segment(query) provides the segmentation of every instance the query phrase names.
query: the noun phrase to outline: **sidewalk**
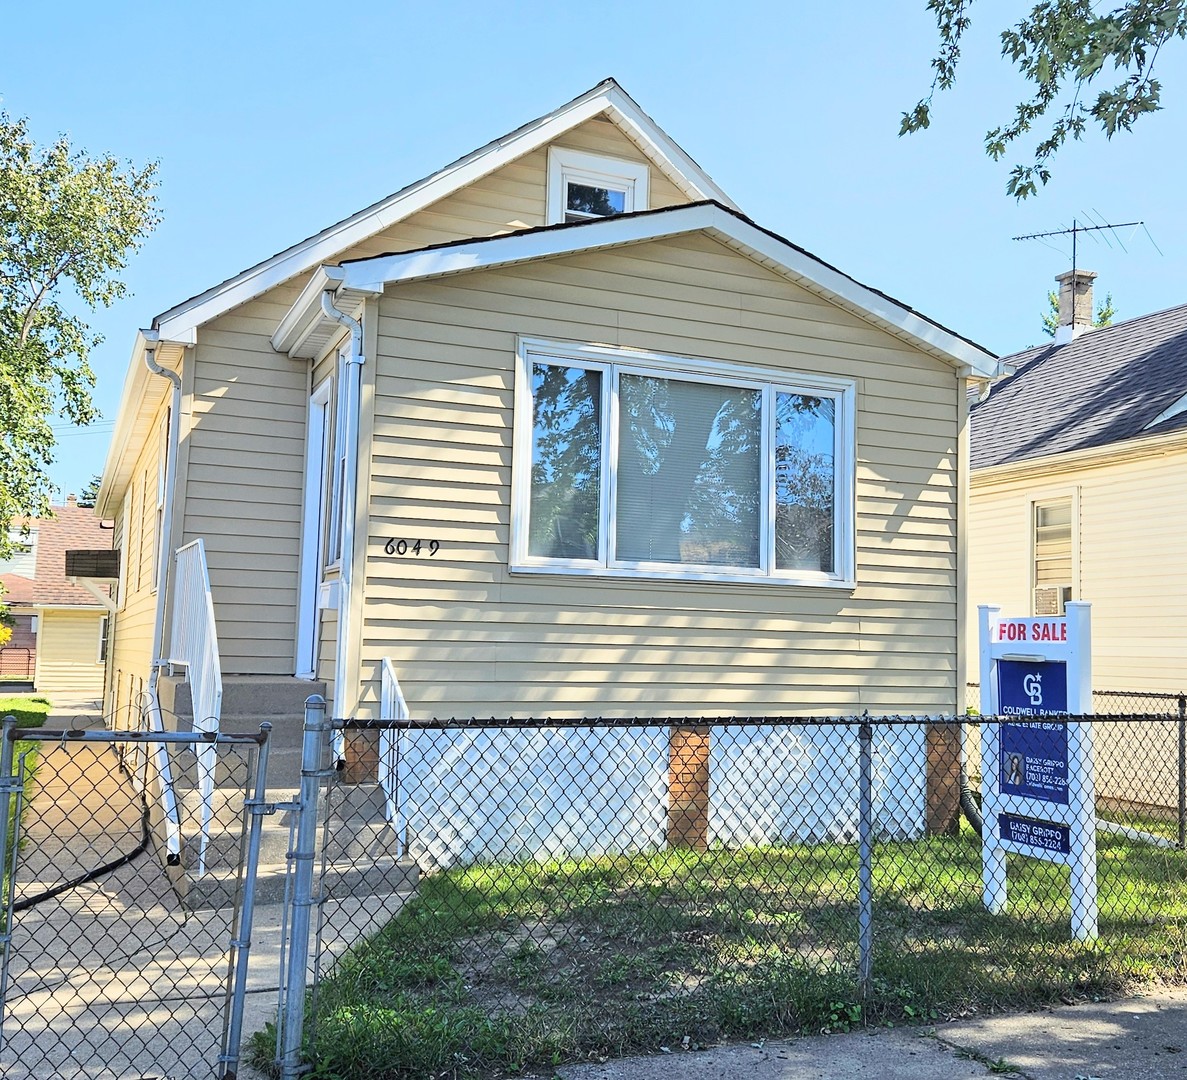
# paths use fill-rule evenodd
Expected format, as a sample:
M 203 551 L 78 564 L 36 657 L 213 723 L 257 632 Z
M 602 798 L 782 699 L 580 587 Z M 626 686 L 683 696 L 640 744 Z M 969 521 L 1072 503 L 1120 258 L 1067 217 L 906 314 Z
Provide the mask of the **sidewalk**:
M 743 1077 L 747 1080 L 844 1080 L 849 1077 L 868 1077 L 872 1080 L 962 1080 L 1007 1075 L 1030 1080 L 1187 1080 L 1187 988 L 1176 988 L 1112 1002 L 1084 1004 L 1017 1014 L 1005 1014 L 925 1028 L 880 1029 L 839 1035 L 819 1036 L 619 1060 L 595 1065 L 563 1066 L 555 1071 L 562 1080 L 720 1080 Z

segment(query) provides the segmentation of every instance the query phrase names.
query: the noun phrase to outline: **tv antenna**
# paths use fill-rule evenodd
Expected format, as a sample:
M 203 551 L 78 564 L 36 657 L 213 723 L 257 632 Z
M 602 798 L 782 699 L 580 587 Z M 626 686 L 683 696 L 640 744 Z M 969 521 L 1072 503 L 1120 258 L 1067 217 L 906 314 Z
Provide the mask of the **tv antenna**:
M 1123 223 L 1109 224 L 1105 223 L 1086 226 L 1079 225 L 1078 220 L 1074 218 L 1072 227 L 1040 233 L 1011 237 L 1014 241 L 1041 240 L 1050 237 L 1072 235 L 1072 271 L 1077 270 L 1077 243 L 1079 234 L 1114 230 L 1131 227 L 1142 227 L 1151 243 L 1158 252 L 1162 254 L 1142 220 Z M 1124 244 L 1117 237 L 1117 243 L 1125 250 Z

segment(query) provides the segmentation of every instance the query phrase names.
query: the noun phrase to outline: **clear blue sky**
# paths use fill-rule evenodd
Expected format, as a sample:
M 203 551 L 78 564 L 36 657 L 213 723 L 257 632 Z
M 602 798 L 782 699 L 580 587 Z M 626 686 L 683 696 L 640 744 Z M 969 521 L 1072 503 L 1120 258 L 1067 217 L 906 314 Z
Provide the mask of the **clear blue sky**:
M 1111 291 L 1121 319 L 1187 302 L 1187 200 L 1183 199 L 1187 130 L 1187 46 L 1166 51 L 1161 63 L 1166 109 L 1110 143 L 1095 134 L 1058 156 L 1054 180 L 1037 198 L 1019 206 L 1004 193 L 1007 169 L 982 154 L 983 132 L 1006 120 L 1023 87 L 998 55 L 997 33 L 1031 5 L 985 0 L 973 7 L 974 24 L 956 91 L 938 98 L 931 131 L 900 140 L 899 118 L 928 88 L 936 33 L 921 0 L 817 2 L 571 4 L 467 2 L 335 4 L 305 2 L 96 3 L 61 0 L 51 8 L 24 3 L 7 9 L 0 96 L 8 113 L 27 117 L 38 142 L 66 133 L 77 146 L 135 161 L 159 160 L 164 220 L 124 275 L 133 295 L 91 321 L 107 338 L 93 357 L 104 420 L 86 434 L 63 429 L 54 477 L 64 492 L 79 490 L 102 465 L 135 332 L 162 311 L 614 76 L 758 223 L 1000 354 L 1042 341 L 1039 321 L 1055 276 L 1070 267 L 1070 243 L 1013 242 L 1011 236 L 1062 228 L 1091 214 L 1110 222 L 1144 219 L 1162 255 L 1140 229 L 1123 231 L 1124 248 L 1082 239 L 1079 265 L 1099 271 L 1098 296 Z

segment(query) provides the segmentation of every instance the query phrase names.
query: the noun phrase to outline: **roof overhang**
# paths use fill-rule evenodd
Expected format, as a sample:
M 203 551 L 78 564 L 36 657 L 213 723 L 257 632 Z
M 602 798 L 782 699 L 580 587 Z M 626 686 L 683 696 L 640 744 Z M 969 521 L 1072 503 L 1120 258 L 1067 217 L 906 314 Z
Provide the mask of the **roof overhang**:
M 1177 454 L 1187 453 L 1187 427 L 1171 432 L 1132 438 L 1078 450 L 1074 450 L 970 469 L 971 487 L 980 488 L 1023 480 L 1028 481 L 1058 478 L 1060 474 L 1097 467 L 1118 465 Z
M 923 316 L 885 294 L 864 285 L 783 238 L 761 228 L 734 211 L 716 203 L 701 203 L 622 216 L 576 225 L 562 225 L 353 261 L 338 267 L 321 267 L 281 322 L 272 340 L 275 347 L 295 357 L 313 358 L 332 326 L 320 309 L 320 295 L 327 287 L 346 298 L 374 295 L 399 284 L 648 242 L 701 231 L 806 289 L 925 352 L 954 366 L 958 373 L 972 378 L 992 378 L 999 370 L 995 355 Z M 319 320 L 327 324 L 319 330 L 314 329 Z
M 316 266 L 458 190 L 554 140 L 572 128 L 603 114 L 654 161 L 661 172 L 693 201 L 711 199 L 734 208 L 734 204 L 702 168 L 665 133 L 613 79 L 608 79 L 560 108 L 471 153 L 408 187 L 161 314 L 153 323 L 163 338 L 176 341 L 190 339 L 196 328 L 273 287 Z
M 276 350 L 294 357 L 319 357 L 343 334 L 343 328 L 339 323 L 324 316 L 320 301 L 323 292 L 334 293 L 335 306 L 347 315 L 358 318 L 366 299 L 381 294 L 383 289 L 356 288 L 346 284 L 346 270 L 340 266 L 321 266 L 316 269 L 308 282 L 271 337 L 271 343 Z
M 115 499 L 127 484 L 134 464 L 127 451 L 131 445 L 140 445 L 149 432 L 160 400 L 159 395 L 149 393 L 150 380 L 158 381 L 162 394 L 169 389 L 166 379 L 151 375 L 145 363 L 145 353 L 149 342 L 144 330 L 137 333 L 116 417 L 116 422 L 103 471 L 100 489 L 96 499 L 96 514 L 107 519 L 116 515 Z M 179 371 L 184 350 L 196 342 L 196 335 L 187 341 L 157 340 L 154 345 L 157 364 Z

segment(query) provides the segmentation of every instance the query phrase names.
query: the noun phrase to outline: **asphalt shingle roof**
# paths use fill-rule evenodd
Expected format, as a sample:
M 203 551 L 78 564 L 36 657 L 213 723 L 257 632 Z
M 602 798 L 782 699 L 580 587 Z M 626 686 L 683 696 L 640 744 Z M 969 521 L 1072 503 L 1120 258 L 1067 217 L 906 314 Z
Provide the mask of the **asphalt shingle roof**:
M 1066 452 L 1096 448 L 1142 436 L 1162 434 L 1187 427 L 1187 410 L 1152 426 L 1152 422 L 1187 393 L 1187 304 L 1086 333 L 1067 344 L 1035 347 L 1002 359 L 1016 369 L 1015 374 L 995 384 L 988 398 L 974 408 L 971 416 L 972 468 L 979 469 Z
M 70 504 L 53 507 L 55 517 L 47 519 L 27 519 L 27 524 L 37 529 L 36 572 L 33 580 L 13 574 L 0 576 L 0 580 L 9 591 L 6 601 L 13 604 L 34 604 L 95 607 L 97 599 L 80 586 L 70 583 L 65 577 L 65 554 L 67 550 L 111 549 L 113 532 L 103 526 L 93 509 Z

